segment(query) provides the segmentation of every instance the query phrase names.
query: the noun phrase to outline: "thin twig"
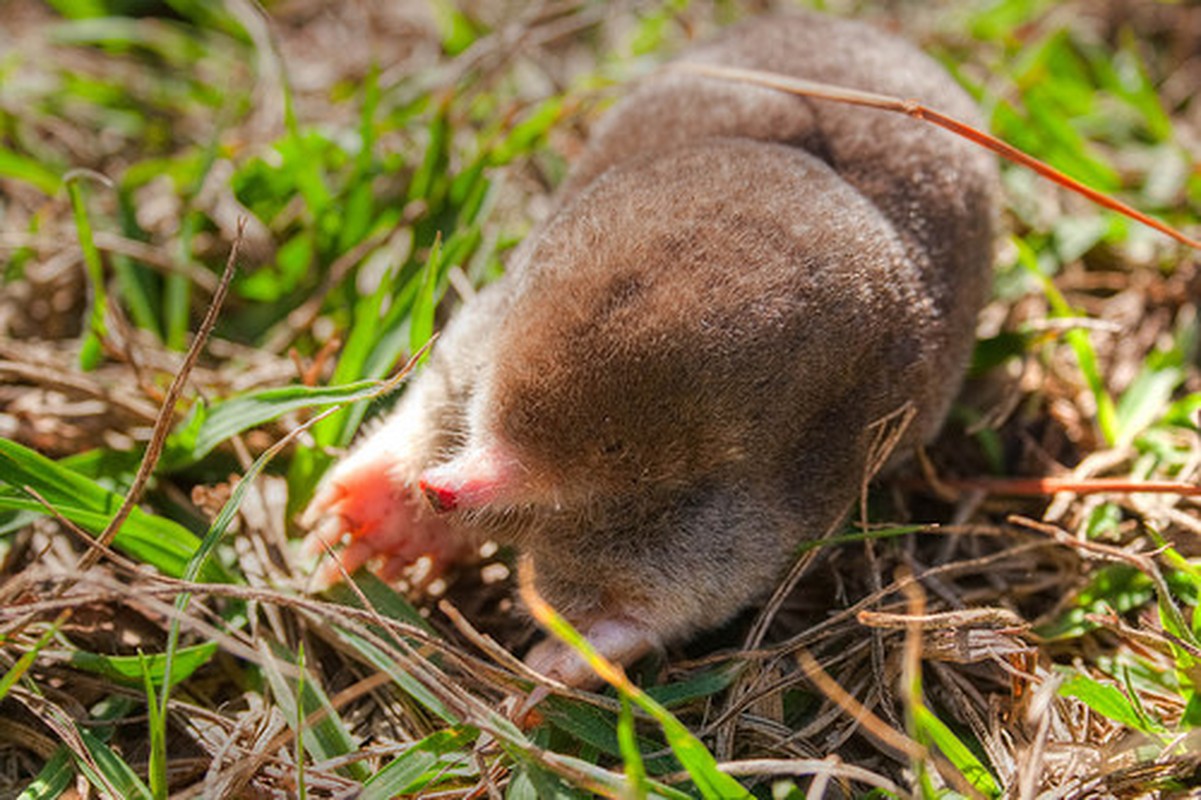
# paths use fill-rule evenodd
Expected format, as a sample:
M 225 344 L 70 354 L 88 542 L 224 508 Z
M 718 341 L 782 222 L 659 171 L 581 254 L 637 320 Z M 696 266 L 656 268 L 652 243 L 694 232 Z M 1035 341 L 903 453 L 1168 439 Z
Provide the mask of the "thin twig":
M 110 545 L 138 501 L 142 491 L 152 475 L 174 422 L 175 408 L 195 364 L 217 320 L 235 270 L 245 227 L 245 219 L 241 219 L 220 281 L 184 361 L 168 389 L 153 430 L 152 436 L 135 478 L 121 506 L 116 514 L 97 539 L 104 546 Z M 89 550 L 80 560 L 77 571 L 84 571 L 94 565 L 99 557 L 99 550 Z
M 1150 227 L 1189 247 L 1201 250 L 1201 242 L 1134 208 L 1087 186 L 1066 174 L 987 133 L 924 105 L 918 101 L 851 89 L 787 76 L 772 72 L 728 67 L 684 61 L 673 64 L 668 69 L 760 86 L 802 96 L 828 100 L 902 114 L 934 124 L 988 149 L 1013 162 L 1026 167 L 1046 178 L 1087 198 L 1098 205 L 1125 215 Z
M 993 495 L 1026 496 L 1049 496 L 1061 493 L 1082 495 L 1108 493 L 1115 494 L 1175 494 L 1185 496 L 1201 496 L 1201 485 L 1178 481 L 1144 481 L 1114 478 L 1039 477 L 1035 478 L 991 478 L 940 479 L 941 485 L 957 490 L 981 490 Z
M 804 648 L 797 650 L 796 657 L 802 670 L 818 690 L 862 726 L 872 738 L 890 750 L 899 753 L 912 760 L 927 760 L 931 755 L 924 746 L 888 725 L 834 680 Z

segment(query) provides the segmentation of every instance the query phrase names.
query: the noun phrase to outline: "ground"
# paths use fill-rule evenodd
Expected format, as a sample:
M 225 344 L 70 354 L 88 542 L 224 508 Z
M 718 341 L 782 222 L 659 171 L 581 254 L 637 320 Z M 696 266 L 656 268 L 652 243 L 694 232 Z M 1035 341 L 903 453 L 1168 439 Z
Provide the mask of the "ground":
M 775 4 L 760 2 L 274 2 L 8 0 L 0 19 L 0 797 L 108 796 L 363 797 L 707 796 L 914 795 L 1183 796 L 1201 784 L 1201 514 L 1195 496 L 1201 462 L 1197 252 L 1012 166 L 1004 170 L 1005 205 L 992 300 L 981 316 L 973 373 L 940 440 L 877 482 L 845 531 L 799 555 L 793 588 L 723 629 L 637 666 L 630 686 L 600 694 L 552 691 L 529 716 L 512 713 L 536 682 L 515 661 L 541 633 L 515 603 L 515 554 L 494 548 L 430 586 L 386 585 L 369 577 L 316 594 L 298 544 L 298 516 L 327 466 L 397 393 L 380 388 L 453 312 L 458 298 L 499 274 L 514 245 L 553 208 L 553 189 L 619 87 L 706 32 Z M 826 11 L 866 18 L 908 36 L 940 59 L 981 102 L 995 134 L 1090 185 L 1197 236 L 1201 186 L 1201 7 L 1149 2 L 830 2 Z M 223 301 L 221 275 L 236 241 L 235 273 Z

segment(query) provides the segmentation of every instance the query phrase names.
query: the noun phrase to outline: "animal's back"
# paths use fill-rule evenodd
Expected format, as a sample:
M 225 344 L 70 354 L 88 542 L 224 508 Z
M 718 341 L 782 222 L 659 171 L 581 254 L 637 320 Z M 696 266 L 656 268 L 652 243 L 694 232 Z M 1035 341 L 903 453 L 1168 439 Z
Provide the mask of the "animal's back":
M 630 159 L 655 153 L 667 159 L 673 150 L 710 138 L 735 138 L 777 142 L 802 148 L 825 162 L 881 211 L 905 243 L 907 255 L 923 273 L 925 293 L 936 312 L 926 336 L 937 339 L 935 371 L 951 382 L 945 398 L 928 397 L 912 430 L 921 437 L 931 435 L 944 415 L 972 346 L 975 316 L 986 295 L 990 272 L 993 229 L 992 198 L 996 183 L 995 160 L 978 146 L 932 125 L 891 112 L 796 96 L 757 86 L 669 70 L 652 76 L 617 104 L 605 118 L 561 193 L 568 201 L 607 170 Z M 758 17 L 729 29 L 713 41 L 688 51 L 683 60 L 767 71 L 921 102 L 971 124 L 982 125 L 973 101 L 934 60 L 905 41 L 858 22 L 815 14 Z M 807 202 L 805 196 L 779 197 L 782 214 L 786 204 Z

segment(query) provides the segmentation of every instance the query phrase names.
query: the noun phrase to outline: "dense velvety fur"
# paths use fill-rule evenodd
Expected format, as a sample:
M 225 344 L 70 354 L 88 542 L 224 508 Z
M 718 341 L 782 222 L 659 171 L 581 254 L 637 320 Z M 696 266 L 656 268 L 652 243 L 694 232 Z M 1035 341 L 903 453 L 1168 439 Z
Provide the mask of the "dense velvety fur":
M 935 433 L 960 382 L 989 273 L 995 168 L 991 157 L 945 131 L 896 115 L 670 71 L 651 76 L 612 110 L 561 192 L 562 209 L 522 247 L 505 277 L 464 307 L 397 412 L 338 467 L 308 516 L 340 519 L 319 535 L 326 541 L 355 532 L 356 562 L 379 553 L 398 566 L 415 557 L 403 541 L 408 529 L 443 531 L 449 543 L 468 533 L 513 541 L 533 556 L 540 590 L 615 658 L 628 660 L 649 647 L 718 624 L 770 590 L 798 543 L 827 531 L 846 511 L 862 485 L 874 422 L 909 406 L 917 413 L 901 445 L 913 445 Z M 966 121 L 978 122 L 970 100 L 935 63 L 904 42 L 857 23 L 812 14 L 752 20 L 685 54 L 685 59 L 761 69 L 920 100 Z M 569 655 L 550 646 L 532 662 L 575 683 L 588 681 Z M 419 483 L 446 515 L 436 517 L 416 500 Z M 362 518 L 390 501 L 395 512 L 367 525 Z

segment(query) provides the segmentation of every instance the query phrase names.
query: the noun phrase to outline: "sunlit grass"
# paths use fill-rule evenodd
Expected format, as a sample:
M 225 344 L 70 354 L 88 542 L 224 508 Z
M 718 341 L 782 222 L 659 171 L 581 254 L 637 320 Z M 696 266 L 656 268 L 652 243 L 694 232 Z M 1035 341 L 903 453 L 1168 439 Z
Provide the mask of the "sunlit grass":
M 516 797 L 801 795 L 811 785 L 896 786 L 927 797 L 944 790 L 934 754 L 985 795 L 1017 791 L 1039 721 L 1021 718 L 1028 695 L 1059 687 L 1045 704 L 1064 719 L 1085 706 L 1098 716 L 1082 746 L 1102 752 L 1128 730 L 1147 737 L 1140 765 L 1159 764 L 1166 782 L 1201 719 L 1196 506 L 1160 497 L 1060 498 L 1049 520 L 1064 536 L 1005 525 L 1008 515 L 1043 513 L 1019 502 L 987 504 L 961 539 L 920 525 L 851 532 L 823 544 L 836 576 L 812 627 L 747 658 L 685 664 L 612 696 L 550 696 L 521 730 L 496 709 L 534 684 L 491 643 L 424 600 L 368 577 L 314 600 L 285 537 L 324 471 L 366 420 L 394 399 L 378 391 L 434 333 L 462 288 L 494 279 L 563 168 L 615 76 L 685 40 L 688 29 L 744 13 L 739 4 L 657 3 L 606 21 L 580 9 L 571 68 L 549 77 L 501 45 L 504 29 L 446 2 L 433 2 L 432 56 L 422 69 L 392 70 L 383 62 L 318 91 L 289 80 L 289 63 L 252 20 L 250 3 L 54 2 L 0 60 L 0 286 L 24 307 L 3 312 L 26 332 L 0 344 L 0 382 L 103 406 L 98 432 L 49 406 L 31 411 L 0 393 L 0 549 L 11 559 L 0 585 L 0 700 L 15 720 L 55 743 L 35 775 L 22 774 L 21 798 L 58 797 L 79 775 L 98 793 L 159 798 L 204 779 L 234 797 L 253 782 L 292 794 L 360 790 L 365 798 L 427 793 Z M 1197 481 L 1200 386 L 1195 298 L 1186 296 L 1197 257 L 1010 167 L 1005 168 L 1008 238 L 1000 249 L 995 295 L 978 353 L 978 379 L 1013 375 L 1021 401 L 1010 418 L 942 448 L 943 462 L 996 472 L 1029 466 L 1012 455 L 1034 441 L 1044 465 L 1143 479 Z M 962 27 L 930 43 L 989 111 L 993 132 L 1067 172 L 1176 224 L 1196 228 L 1201 179 L 1177 130 L 1183 108 L 1160 97 L 1158 54 L 1129 31 L 1110 41 L 1080 30 L 1054 3 L 1004 0 L 961 8 Z M 982 646 L 956 651 L 965 661 L 936 657 L 934 627 L 907 636 L 924 649 L 926 678 L 901 687 L 893 658 L 906 634 L 860 626 L 846 610 L 871 594 L 873 608 L 901 610 L 900 563 L 927 580 L 928 602 L 1017 609 L 1037 626 L 994 634 L 1030 653 L 997 666 Z M 76 574 L 82 535 L 100 535 L 121 505 L 147 448 L 147 407 L 157 409 L 211 299 L 241 218 L 248 220 L 239 266 L 204 358 L 187 383 L 150 483 L 97 570 Z M 876 714 L 930 749 L 930 763 L 897 756 L 835 707 L 795 664 L 804 647 Z M 952 686 L 964 683 L 1012 711 L 1013 736 L 1002 742 Z M 1050 787 L 1120 779 L 1129 765 L 1100 762 L 1096 775 L 1043 775 Z M 1118 316 L 1111 298 L 1125 291 L 1158 335 Z M 61 295 L 55 336 L 38 303 Z M 871 503 L 881 523 L 898 520 L 883 493 Z M 62 683 L 87 677 L 87 692 L 71 698 Z M 920 523 L 932 501 L 912 491 Z M 112 631 L 97 638 L 96 608 Z

